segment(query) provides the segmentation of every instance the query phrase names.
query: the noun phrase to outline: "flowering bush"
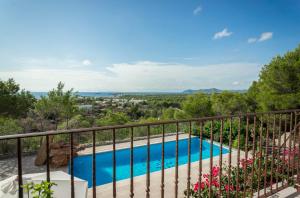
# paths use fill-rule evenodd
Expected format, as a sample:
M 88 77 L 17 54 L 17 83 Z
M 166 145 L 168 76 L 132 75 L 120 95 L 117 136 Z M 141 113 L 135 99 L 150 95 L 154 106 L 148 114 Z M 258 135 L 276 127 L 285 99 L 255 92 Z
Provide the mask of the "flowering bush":
M 201 183 L 197 182 L 196 184 L 192 185 L 192 188 L 189 193 L 187 189 L 185 192 L 186 197 L 188 194 L 192 197 L 196 198 L 203 197 L 208 197 L 209 195 L 209 189 L 211 186 L 212 192 L 212 197 L 214 197 L 227 196 L 227 195 L 231 196 L 235 195 L 238 191 L 234 184 L 233 178 L 232 177 L 232 181 L 229 185 L 228 181 L 229 181 L 227 176 L 223 175 L 222 174 L 221 179 L 220 179 L 219 175 L 220 171 L 226 171 L 224 170 L 226 169 L 222 170 L 218 166 L 214 166 L 212 169 L 211 174 L 203 174 L 203 178 L 201 181 Z M 231 171 L 234 171 L 233 167 Z M 210 182 L 210 178 L 211 176 L 211 180 Z M 221 196 L 220 194 L 221 191 Z
M 255 160 L 251 158 L 241 160 L 239 166 L 232 166 L 230 167 L 226 165 L 223 166 L 222 170 L 217 166 L 213 167 L 210 174 L 203 174 L 200 183 L 198 182 L 192 185 L 190 190 L 185 190 L 185 196 L 189 195 L 194 198 L 205 197 L 209 197 L 209 190 L 211 186 L 212 192 L 212 197 L 232 197 L 234 196 L 241 197 L 245 194 L 246 198 L 251 196 L 251 188 L 255 190 L 263 188 L 266 181 L 266 186 L 270 186 L 278 181 L 284 180 L 290 183 L 293 182 L 289 176 L 291 176 L 291 172 L 296 169 L 295 162 L 297 162 L 299 151 L 290 149 L 292 150 L 284 150 L 279 158 L 273 158 L 273 162 L 272 164 L 271 156 L 267 157 L 261 153 L 257 153 Z M 291 167 L 288 171 L 287 167 Z M 222 174 L 219 174 L 221 170 Z M 253 177 L 251 176 L 253 171 Z

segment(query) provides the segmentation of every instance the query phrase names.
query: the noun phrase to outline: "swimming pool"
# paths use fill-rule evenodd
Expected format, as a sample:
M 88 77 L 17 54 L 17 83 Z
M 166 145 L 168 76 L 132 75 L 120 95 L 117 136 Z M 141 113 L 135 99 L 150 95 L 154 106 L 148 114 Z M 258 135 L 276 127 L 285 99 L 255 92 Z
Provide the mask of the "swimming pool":
M 96 186 L 112 182 L 113 170 L 112 156 L 113 152 L 111 151 L 96 153 Z M 88 186 L 92 188 L 92 155 L 85 155 L 74 158 L 74 176 L 88 181 Z M 125 149 L 116 150 L 116 181 L 130 178 L 130 147 Z M 134 157 L 134 176 L 144 175 L 147 171 L 147 145 L 134 147 L 133 153 Z M 160 143 L 150 145 L 150 172 L 161 171 L 161 160 L 162 144 Z M 175 161 L 176 141 L 165 142 L 165 169 L 175 167 Z M 179 152 L 178 150 L 178 161 L 179 165 L 187 164 L 188 160 L 188 139 L 182 139 L 178 141 Z M 200 140 L 196 136 L 191 139 L 191 162 L 198 161 L 199 159 L 199 152 Z M 210 157 L 210 143 L 203 139 L 203 143 L 202 156 L 204 160 Z M 213 156 L 218 156 L 220 152 L 220 147 L 216 145 L 213 145 Z M 224 154 L 228 153 L 228 149 L 222 148 L 223 155 Z

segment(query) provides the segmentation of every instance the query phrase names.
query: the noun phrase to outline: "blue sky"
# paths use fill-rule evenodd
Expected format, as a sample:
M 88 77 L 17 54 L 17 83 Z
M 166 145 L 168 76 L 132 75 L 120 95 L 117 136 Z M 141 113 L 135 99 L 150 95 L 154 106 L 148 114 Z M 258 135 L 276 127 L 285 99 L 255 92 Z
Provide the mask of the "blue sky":
M 162 1 L 130 0 L 117 1 L 91 0 L 87 1 L 79 0 L 46 0 L 42 1 L 32 0 L 0 0 L 0 79 L 6 79 L 12 76 L 24 88 L 34 91 L 46 91 L 56 86 L 58 81 L 65 82 L 67 88 L 74 88 L 79 91 L 178 91 L 191 88 L 196 89 L 214 87 L 224 89 L 247 89 L 252 81 L 257 79 L 261 67 L 269 62 L 275 55 L 282 54 L 297 47 L 300 42 L 300 1 L 294 0 L 210 0 L 192 1 L 166 0 Z

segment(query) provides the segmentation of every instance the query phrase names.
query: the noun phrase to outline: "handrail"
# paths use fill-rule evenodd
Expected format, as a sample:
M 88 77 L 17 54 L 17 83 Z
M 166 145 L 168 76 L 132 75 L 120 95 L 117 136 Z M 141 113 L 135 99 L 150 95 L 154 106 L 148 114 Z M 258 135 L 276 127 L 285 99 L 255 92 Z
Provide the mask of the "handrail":
M 293 109 L 289 110 L 283 110 L 264 112 L 249 113 L 239 114 L 226 115 L 218 116 L 213 116 L 197 118 L 184 119 L 176 120 L 171 120 L 155 122 L 143 123 L 128 124 L 120 125 L 115 125 L 98 127 L 82 128 L 77 129 L 59 130 L 53 130 L 41 132 L 25 133 L 21 133 L 12 135 L 8 135 L 0 136 L 0 140 L 6 140 L 22 138 L 37 137 L 49 135 L 67 134 L 72 133 L 79 133 L 96 131 L 100 131 L 116 129 L 121 129 L 125 128 L 138 127 L 153 126 L 165 124 L 175 124 L 179 122 L 181 123 L 188 122 L 194 122 L 209 121 L 219 119 L 223 119 L 235 117 L 240 117 L 253 116 L 269 114 L 291 113 L 299 112 L 300 114 L 300 109 Z

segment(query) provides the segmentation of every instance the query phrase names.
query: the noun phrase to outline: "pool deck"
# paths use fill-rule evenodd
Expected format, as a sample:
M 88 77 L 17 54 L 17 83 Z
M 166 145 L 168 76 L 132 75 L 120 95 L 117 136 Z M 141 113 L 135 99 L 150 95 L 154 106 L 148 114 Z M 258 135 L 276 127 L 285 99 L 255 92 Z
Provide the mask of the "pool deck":
M 175 167 L 171 168 L 165 170 L 165 197 L 169 197 L 171 198 L 175 197 Z M 150 173 L 150 197 L 161 197 L 161 171 L 160 171 Z M 134 177 L 134 197 L 146 197 L 146 175 Z M 180 165 L 178 169 L 179 182 L 178 185 L 178 197 L 184 197 L 183 193 L 187 186 L 187 164 L 183 165 Z M 124 179 L 116 182 L 117 193 L 117 197 L 129 197 L 130 191 L 130 179 Z M 113 197 L 112 187 L 112 183 L 102 185 L 97 187 L 97 197 Z M 195 183 L 198 179 L 199 169 L 199 161 L 191 163 L 191 183 Z M 209 171 L 210 159 L 206 159 L 202 161 L 203 173 L 208 173 Z M 112 145 L 107 145 L 103 146 L 99 146 L 96 148 L 96 152 L 101 152 L 108 151 L 112 150 Z M 124 143 L 116 144 L 116 149 L 129 148 L 130 146 L 130 142 Z M 232 152 L 232 164 L 235 165 L 237 164 L 237 150 L 233 149 Z M 139 146 L 147 144 L 147 140 L 138 140 L 134 142 L 134 146 Z M 92 154 L 92 148 L 88 148 L 78 153 L 81 155 Z M 222 155 L 223 161 L 222 159 L 223 164 L 228 163 L 229 153 Z M 151 144 L 160 143 L 162 138 L 152 138 L 150 141 Z M 165 137 L 165 141 L 172 141 L 176 140 L 176 135 Z M 213 159 L 213 165 L 219 165 L 219 156 L 215 156 Z M 180 134 L 178 139 L 183 139 L 188 138 L 188 134 Z M 92 187 L 88 191 L 88 197 L 92 197 Z M 240 152 L 241 160 L 244 156 L 244 152 Z

